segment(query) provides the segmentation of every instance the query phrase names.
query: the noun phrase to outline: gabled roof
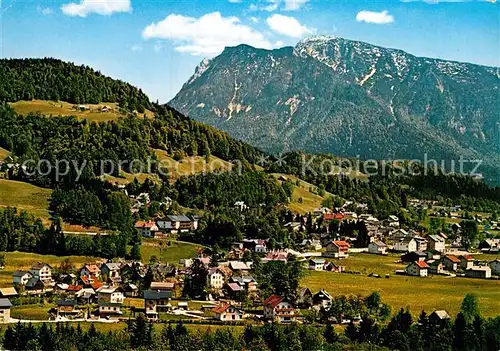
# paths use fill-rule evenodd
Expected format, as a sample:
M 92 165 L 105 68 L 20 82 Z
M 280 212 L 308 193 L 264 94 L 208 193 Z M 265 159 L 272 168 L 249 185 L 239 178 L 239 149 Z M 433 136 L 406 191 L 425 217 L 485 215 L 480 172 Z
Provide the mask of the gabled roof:
M 387 247 L 387 245 L 383 242 L 379 240 L 372 243 L 376 245 L 379 247 Z
M 223 313 L 228 309 L 231 307 L 232 307 L 236 310 L 240 312 L 242 311 L 239 308 L 227 303 L 222 303 L 215 307 L 213 310 L 214 313 L 219 313 L 217 314 Z
M 460 263 L 460 261 L 456 256 L 452 255 L 448 255 L 444 257 L 454 263 Z
M 135 228 L 151 228 L 155 226 L 156 225 L 155 222 L 151 221 L 139 221 L 135 223 Z
M 0 298 L 0 308 L 9 308 L 13 306 L 9 299 L 7 298 Z
M 8 287 L 4 288 L 1 288 L 0 290 L 0 294 L 5 297 L 6 296 L 16 296 L 18 294 L 15 288 L 13 287 Z
M 461 259 L 464 259 L 468 261 L 473 261 L 474 259 L 475 258 L 471 255 L 463 255 L 462 254 Z
M 249 268 L 246 263 L 239 261 L 231 261 L 230 264 L 230 268 L 234 270 L 248 270 Z
M 432 315 L 436 315 L 439 319 L 443 320 L 447 319 L 451 319 L 450 315 L 444 310 L 437 310 L 432 313 L 431 314 L 429 317 Z
M 83 289 L 83 286 L 79 285 L 69 285 L 67 289 L 68 292 L 77 292 Z
M 424 261 L 417 261 L 415 262 L 414 262 L 418 267 L 422 269 L 427 268 L 427 269 L 430 268 L 428 264 Z
M 350 248 L 351 245 L 345 241 L 341 240 L 336 240 L 338 241 L 332 241 L 331 243 L 336 246 L 340 248 Z
M 95 264 L 85 264 L 83 268 L 84 268 L 91 273 L 95 274 L 96 273 L 100 273 L 100 268 Z
M 31 268 L 31 269 L 36 270 L 37 270 L 41 269 L 45 267 L 49 267 L 51 270 L 52 268 L 49 264 L 40 262 L 36 262 L 38 263 L 33 264 Z
M 184 215 L 168 215 L 167 217 L 170 221 L 175 222 L 190 222 L 191 220 L 190 218 Z
M 310 263 L 319 264 L 323 264 L 327 261 L 324 259 L 310 259 L 309 261 Z
M 167 299 L 172 297 L 172 293 L 173 292 L 169 291 L 148 290 L 147 290 L 143 292 L 144 298 L 146 300 L 154 300 Z
M 431 235 L 430 234 L 429 239 L 436 242 L 444 242 L 445 240 L 441 236 L 437 235 Z
M 171 282 L 152 282 L 150 286 L 150 289 L 153 290 L 172 289 L 175 287 L 175 283 Z
M 227 284 L 230 290 L 234 292 L 244 291 L 243 290 L 243 288 L 237 283 L 229 283 Z
M 264 306 L 269 306 L 273 308 L 275 308 L 278 304 L 284 300 L 284 298 L 277 295 L 272 295 L 263 302 Z
M 120 270 L 122 266 L 121 263 L 107 262 L 109 263 L 105 263 L 100 267 L 106 267 L 111 271 L 116 271 Z
M 332 300 L 334 299 L 332 297 L 327 291 L 323 289 L 321 290 L 313 296 L 316 298 L 320 296 L 318 295 L 323 295 L 323 299 Z

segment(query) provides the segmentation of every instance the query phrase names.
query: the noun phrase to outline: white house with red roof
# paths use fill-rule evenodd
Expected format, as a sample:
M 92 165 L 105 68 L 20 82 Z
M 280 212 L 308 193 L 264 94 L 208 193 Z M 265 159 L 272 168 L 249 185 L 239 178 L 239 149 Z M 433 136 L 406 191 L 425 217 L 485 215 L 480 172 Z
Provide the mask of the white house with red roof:
M 406 268 L 406 272 L 408 275 L 415 276 L 425 277 L 428 276 L 429 268 L 430 268 L 428 264 L 424 261 L 417 261 L 409 264 Z
M 281 323 L 288 323 L 296 321 L 297 318 L 296 309 L 284 298 L 277 295 L 272 295 L 267 299 L 263 302 L 264 310 L 264 318 L 268 320 L 275 320 Z
M 155 233 L 159 231 L 159 229 L 155 222 L 151 221 L 139 221 L 135 223 L 135 228 L 139 231 L 142 236 L 147 237 L 154 237 Z
M 326 249 L 325 256 L 329 257 L 340 258 L 348 258 L 349 254 L 350 244 L 345 241 L 341 240 L 336 240 L 338 241 L 332 241 L 327 244 Z
M 242 319 L 243 317 L 243 311 L 239 308 L 227 303 L 222 303 L 214 308 L 213 312 L 215 313 L 215 319 L 222 321 L 238 321 Z
M 473 256 L 471 255 L 462 255 L 460 258 L 460 267 L 465 270 L 472 268 L 474 265 L 475 260 Z

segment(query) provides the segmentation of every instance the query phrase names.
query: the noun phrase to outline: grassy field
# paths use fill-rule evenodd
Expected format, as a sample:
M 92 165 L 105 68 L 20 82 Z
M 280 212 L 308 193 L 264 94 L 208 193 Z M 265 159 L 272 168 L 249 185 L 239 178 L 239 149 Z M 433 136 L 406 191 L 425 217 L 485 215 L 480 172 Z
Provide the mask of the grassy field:
M 185 158 L 179 161 L 174 160 L 165 150 L 153 149 L 158 159 L 162 166 L 166 167 L 173 178 L 177 178 L 184 175 L 189 175 L 206 172 L 206 173 L 231 170 L 233 166 L 231 163 L 214 156 L 210 156 L 208 160 L 201 156 L 196 156 Z
M 15 207 L 21 210 L 25 210 L 34 215 L 41 218 L 46 223 L 49 221 L 49 214 L 48 207 L 51 194 L 51 190 L 38 187 L 27 183 L 10 180 L 0 179 L 0 207 L 9 207 L 7 206 Z
M 193 258 L 198 250 L 201 246 L 195 244 L 183 242 L 171 241 L 171 246 L 161 246 L 158 244 L 163 242 L 162 241 L 156 240 L 143 240 L 141 247 L 141 260 L 144 262 L 148 262 L 152 256 L 155 256 L 163 262 L 166 263 L 178 264 L 181 259 L 189 258 Z
M 392 254 L 386 256 L 369 254 L 367 253 L 361 253 L 359 254 L 351 254 L 349 258 L 340 260 L 332 259 L 330 260 L 341 266 L 345 266 L 347 271 L 355 271 L 367 275 L 371 273 L 378 274 L 394 274 L 394 270 L 403 269 L 407 266 L 405 264 L 397 263 L 400 259 L 400 255 Z
M 282 174 L 274 173 L 273 176 L 277 178 L 284 177 L 292 182 L 294 186 L 294 190 L 293 192 L 291 201 L 289 205 L 290 210 L 301 213 L 307 213 L 312 211 L 317 208 L 321 208 L 325 197 L 332 196 L 330 193 L 326 193 L 324 197 L 318 195 L 314 192 L 317 192 L 317 187 L 294 176 Z M 297 181 L 300 182 L 298 186 L 296 185 Z
M 500 281 L 463 278 L 449 278 L 442 276 L 431 276 L 424 278 L 394 275 L 394 270 L 403 268 L 406 266 L 396 263 L 398 256 L 383 256 L 364 254 L 356 254 L 347 259 L 335 262 L 340 265 L 345 266 L 347 271 L 356 271 L 362 273 L 359 275 L 343 273 L 319 272 L 309 271 L 308 275 L 302 280 L 302 285 L 308 287 L 314 292 L 324 288 L 333 295 L 347 295 L 352 294 L 365 296 L 375 291 L 380 293 L 384 301 L 390 304 L 394 309 L 409 306 L 413 313 L 417 314 L 423 309 L 430 312 L 435 309 L 445 309 L 454 316 L 459 310 L 463 297 L 468 293 L 475 293 L 479 297 L 482 313 L 486 316 L 492 316 L 500 314 Z M 367 277 L 371 272 L 382 275 L 391 274 L 390 278 L 379 278 Z
M 81 111 L 73 107 L 76 105 L 60 101 L 61 102 L 38 100 L 33 100 L 31 101 L 19 101 L 14 103 L 10 103 L 10 106 L 17 112 L 24 115 L 26 114 L 39 112 L 45 115 L 66 116 L 70 115 L 91 121 L 101 122 L 114 120 L 124 116 L 120 113 L 118 105 L 115 103 L 85 104 L 85 106 L 89 107 L 89 110 Z M 111 107 L 111 110 L 107 112 L 102 112 L 101 110 L 105 106 Z M 150 111 L 146 111 L 146 115 L 151 118 L 154 114 Z
M 32 253 L 18 252 L 7 252 L 5 255 L 6 265 L 4 269 L 0 270 L 0 287 L 5 287 L 12 286 L 12 276 L 13 272 L 19 269 L 29 269 L 35 262 L 44 262 L 49 264 L 54 267 L 57 267 L 66 257 L 62 256 L 44 255 L 40 255 Z M 69 256 L 70 260 L 77 268 L 88 262 L 93 262 L 97 260 L 93 257 L 75 256 Z
M 1 148 L 0 149 L 0 160 L 4 160 L 10 153 L 8 150 Z
M 11 317 L 16 319 L 35 320 L 46 320 L 50 317 L 48 311 L 56 305 L 45 304 L 43 305 L 30 305 L 14 306 L 11 310 Z

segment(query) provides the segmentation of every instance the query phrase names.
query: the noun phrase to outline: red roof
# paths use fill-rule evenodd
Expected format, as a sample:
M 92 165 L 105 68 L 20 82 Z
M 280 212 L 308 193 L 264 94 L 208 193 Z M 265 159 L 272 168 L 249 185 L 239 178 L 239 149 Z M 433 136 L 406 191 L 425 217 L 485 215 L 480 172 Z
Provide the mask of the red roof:
M 67 291 L 73 292 L 77 292 L 83 289 L 83 286 L 79 285 L 69 285 L 67 289 Z
M 268 305 L 274 308 L 281 302 L 285 299 L 284 298 L 276 295 L 272 295 L 264 301 L 264 305 L 266 306 Z
M 324 220 L 343 220 L 345 216 L 344 214 L 340 213 L 325 213 L 323 216 Z
M 228 308 L 233 307 L 230 304 L 226 303 L 222 303 L 215 307 L 213 311 L 216 313 L 222 313 L 226 312 Z M 239 309 L 233 306 L 234 309 L 239 310 Z
M 101 287 L 105 285 L 103 283 L 99 281 L 95 281 L 95 282 L 91 284 L 91 287 L 95 290 L 99 289 Z
M 135 225 L 136 228 L 151 228 L 156 224 L 152 221 L 137 221 Z
M 460 261 L 456 256 L 452 255 L 447 255 L 446 258 L 452 262 L 455 263 L 460 263 Z
M 350 244 L 345 241 L 340 241 L 341 240 L 337 241 L 333 241 L 333 244 L 337 246 L 337 247 L 344 248 L 350 248 Z
M 473 256 L 471 255 L 463 255 L 462 257 L 467 260 L 470 261 L 470 260 L 474 260 Z
M 99 272 L 100 274 L 100 270 L 99 267 L 95 264 L 87 264 L 83 267 L 86 268 L 89 272 L 93 273 L 97 273 Z
M 429 266 L 425 261 L 416 261 L 415 263 L 418 267 L 422 269 L 427 268 L 428 270 Z

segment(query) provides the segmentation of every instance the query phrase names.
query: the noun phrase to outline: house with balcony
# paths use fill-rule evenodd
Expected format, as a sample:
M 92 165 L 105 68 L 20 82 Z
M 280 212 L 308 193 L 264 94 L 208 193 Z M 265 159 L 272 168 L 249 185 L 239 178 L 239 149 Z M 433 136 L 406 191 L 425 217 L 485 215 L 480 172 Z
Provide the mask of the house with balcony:
M 289 323 L 293 322 L 297 320 L 297 312 L 295 308 L 284 298 L 277 295 L 272 295 L 264 301 L 263 306 L 264 307 L 263 314 L 265 319 L 272 321 L 276 321 L 280 323 Z

